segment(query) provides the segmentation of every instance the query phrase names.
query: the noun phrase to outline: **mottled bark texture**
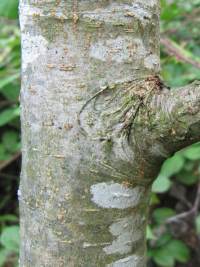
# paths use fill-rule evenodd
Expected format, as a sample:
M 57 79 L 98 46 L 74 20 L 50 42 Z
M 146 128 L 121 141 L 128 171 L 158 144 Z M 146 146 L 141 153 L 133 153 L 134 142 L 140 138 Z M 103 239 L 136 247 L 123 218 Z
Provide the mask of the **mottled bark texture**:
M 159 81 L 159 0 L 20 0 L 20 18 L 22 38 L 22 75 L 21 108 L 23 154 L 22 171 L 19 193 L 21 221 L 21 244 L 20 267 L 146 267 L 145 246 L 145 230 L 147 221 L 149 194 L 152 181 L 156 176 L 163 161 L 178 149 L 198 140 L 200 124 L 200 87 L 197 83 L 180 90 L 169 90 Z

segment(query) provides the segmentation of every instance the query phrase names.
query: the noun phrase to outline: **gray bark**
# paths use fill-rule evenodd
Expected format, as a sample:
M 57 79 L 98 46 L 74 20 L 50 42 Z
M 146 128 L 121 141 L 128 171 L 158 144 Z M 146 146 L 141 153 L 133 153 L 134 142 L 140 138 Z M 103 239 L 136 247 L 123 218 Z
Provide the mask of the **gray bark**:
M 159 0 L 153 0 L 78 0 L 39 0 L 20 0 L 20 19 L 22 38 L 22 74 L 21 109 L 23 156 L 21 179 L 19 192 L 21 233 L 20 267 L 97 267 L 146 267 L 146 254 L 145 229 L 147 224 L 149 195 L 152 181 L 156 176 L 163 161 L 176 150 L 198 140 L 200 110 L 199 105 L 200 98 L 199 85 L 194 84 L 182 90 L 169 91 L 159 80 Z

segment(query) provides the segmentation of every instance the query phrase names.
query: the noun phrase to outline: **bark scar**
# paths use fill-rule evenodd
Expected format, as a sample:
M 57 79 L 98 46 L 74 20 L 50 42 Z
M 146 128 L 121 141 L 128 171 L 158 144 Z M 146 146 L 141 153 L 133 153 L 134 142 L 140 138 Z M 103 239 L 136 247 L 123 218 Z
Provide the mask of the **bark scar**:
M 94 124 L 97 120 L 101 119 L 103 123 L 107 122 L 109 129 L 106 130 L 112 131 L 117 124 L 120 125 L 120 129 L 118 126 L 118 134 L 121 134 L 125 136 L 129 142 L 131 134 L 132 127 L 136 118 L 139 113 L 141 108 L 147 106 L 150 97 L 157 92 L 161 90 L 164 86 L 159 77 L 155 75 L 156 76 L 149 76 L 145 78 L 137 79 L 124 84 L 117 85 L 118 89 L 114 88 L 114 89 L 109 86 L 105 86 L 86 101 L 81 108 L 77 116 L 78 124 L 83 135 L 88 135 L 86 131 L 83 127 L 81 121 L 81 116 L 83 112 L 92 100 L 97 101 L 97 98 L 104 94 L 106 91 L 110 92 L 110 100 L 105 108 L 103 106 L 106 102 L 106 95 L 105 97 L 105 101 L 103 101 L 102 108 L 94 121 Z M 114 103 L 114 99 L 117 98 L 116 106 L 113 107 L 114 111 L 110 110 L 110 106 Z

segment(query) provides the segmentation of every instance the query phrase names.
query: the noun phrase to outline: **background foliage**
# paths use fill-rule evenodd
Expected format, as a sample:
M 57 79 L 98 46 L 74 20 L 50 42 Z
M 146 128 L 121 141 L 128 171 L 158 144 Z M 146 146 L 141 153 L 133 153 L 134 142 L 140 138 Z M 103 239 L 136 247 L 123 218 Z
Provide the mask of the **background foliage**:
M 200 215 L 199 211 L 200 193 L 200 142 L 190 147 L 178 152 L 164 163 L 157 179 L 153 185 L 151 203 L 151 218 L 147 227 L 148 249 L 149 267 L 195 267 L 200 266 Z M 0 0 L 0 128 L 0 188 L 1 192 L 0 207 L 0 266 L 13 267 L 17 266 L 19 246 L 18 207 L 16 194 L 18 185 L 20 166 L 20 135 L 19 112 L 19 103 L 18 99 L 20 87 L 20 36 L 17 18 L 18 0 Z M 186 84 L 200 78 L 200 0 L 185 1 L 181 0 L 161 0 L 162 7 L 161 22 L 161 40 L 162 76 L 167 84 L 174 87 Z

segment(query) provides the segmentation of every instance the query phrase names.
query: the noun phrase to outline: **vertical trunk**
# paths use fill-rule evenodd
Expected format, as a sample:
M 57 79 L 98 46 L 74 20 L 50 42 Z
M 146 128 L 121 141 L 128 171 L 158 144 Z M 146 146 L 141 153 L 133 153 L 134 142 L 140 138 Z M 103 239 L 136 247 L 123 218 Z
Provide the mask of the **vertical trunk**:
M 151 85 L 151 80 L 147 77 L 154 77 L 159 71 L 159 0 L 153 0 L 99 0 L 39 0 L 20 0 L 20 18 L 22 37 L 22 88 L 21 92 L 23 157 L 21 180 L 19 193 L 21 220 L 21 246 L 20 267 L 67 267 L 104 267 L 146 267 L 145 249 L 145 230 L 147 218 L 147 210 L 151 180 L 157 174 L 157 169 L 151 167 L 156 161 L 158 168 L 166 154 L 149 142 L 147 132 L 135 129 L 132 124 L 139 112 L 141 101 Z M 151 152 L 146 153 L 147 144 L 152 147 Z M 142 134 L 146 138 L 144 142 Z

